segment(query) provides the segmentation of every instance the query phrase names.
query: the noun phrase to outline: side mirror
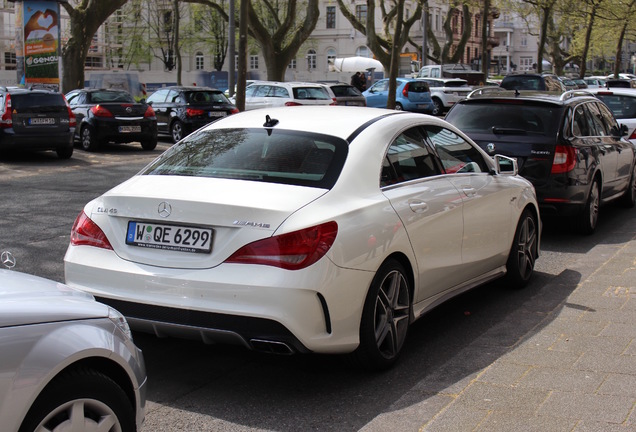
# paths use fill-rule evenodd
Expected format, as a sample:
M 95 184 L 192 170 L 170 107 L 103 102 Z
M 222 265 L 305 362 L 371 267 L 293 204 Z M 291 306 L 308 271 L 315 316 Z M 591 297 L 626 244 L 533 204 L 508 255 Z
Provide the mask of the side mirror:
M 509 175 L 514 176 L 518 174 L 518 164 L 516 158 L 513 158 L 497 154 L 494 157 L 496 168 L 496 174 L 503 175 Z
M 620 137 L 625 136 L 627 135 L 629 130 L 628 129 L 627 125 L 623 124 L 620 124 Z
M 146 101 L 146 103 L 150 106 L 152 106 L 153 105 L 153 101 Z

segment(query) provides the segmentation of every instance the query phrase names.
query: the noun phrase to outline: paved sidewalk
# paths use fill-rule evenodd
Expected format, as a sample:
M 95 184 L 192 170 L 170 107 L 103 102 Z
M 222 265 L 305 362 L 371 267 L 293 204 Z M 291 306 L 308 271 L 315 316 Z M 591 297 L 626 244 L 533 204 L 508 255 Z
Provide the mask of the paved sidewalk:
M 577 263 L 554 279 L 543 292 L 553 293 L 553 298 L 563 297 L 556 308 L 551 300 L 536 296 L 530 299 L 519 314 L 512 315 L 465 348 L 465 353 L 417 384 L 387 411 L 363 427 L 364 432 L 387 431 L 513 431 L 517 432 L 590 431 L 615 432 L 636 431 L 636 236 L 632 240 L 626 243 L 597 245 Z M 500 337 L 511 326 L 524 326 L 524 314 L 534 316 L 533 326 L 520 340 L 511 341 L 506 348 Z M 475 369 L 459 382 L 449 382 L 448 376 L 458 376 L 458 368 L 465 368 L 466 358 L 475 358 L 474 364 L 487 366 Z M 545 315 L 537 321 L 537 315 Z

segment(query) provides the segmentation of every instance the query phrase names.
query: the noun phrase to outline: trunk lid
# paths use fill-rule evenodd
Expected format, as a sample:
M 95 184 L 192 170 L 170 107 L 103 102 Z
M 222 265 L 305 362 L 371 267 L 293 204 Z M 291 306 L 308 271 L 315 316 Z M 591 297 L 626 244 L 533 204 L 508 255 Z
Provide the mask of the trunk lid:
M 294 212 L 328 191 L 324 189 L 280 184 L 213 178 L 149 175 L 140 175 L 131 179 L 95 200 L 86 209 L 89 216 L 103 230 L 117 254 L 123 259 L 142 264 L 172 268 L 195 269 L 209 268 L 219 265 L 240 247 L 251 242 L 268 237 Z M 131 245 L 126 242 L 130 222 L 139 222 L 138 226 L 159 225 L 168 226 L 174 234 L 178 231 L 212 229 L 211 252 L 190 252 L 179 250 L 158 249 Z

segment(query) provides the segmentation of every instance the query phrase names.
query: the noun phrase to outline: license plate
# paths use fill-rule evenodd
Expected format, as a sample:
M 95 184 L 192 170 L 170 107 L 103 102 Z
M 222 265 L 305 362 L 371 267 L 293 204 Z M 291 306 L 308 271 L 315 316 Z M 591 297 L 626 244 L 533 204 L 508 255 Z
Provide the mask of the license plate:
M 210 111 L 209 113 L 209 117 L 223 117 L 227 116 L 227 113 L 223 111 Z
M 55 124 L 55 119 L 53 118 L 30 118 L 29 120 L 29 124 L 32 125 L 46 125 Z
M 420 109 L 424 109 L 429 108 L 429 105 L 427 104 L 419 104 L 416 106 Z
M 122 133 L 136 133 L 141 132 L 141 126 L 119 126 L 119 132 Z
M 129 221 L 125 244 L 153 249 L 158 249 L 185 252 L 202 253 L 209 253 L 211 250 L 211 245 L 213 234 L 213 229 L 185 226 L 156 224 L 134 221 Z
M 360 102 L 353 102 L 349 101 L 344 103 L 346 104 L 344 105 L 351 106 L 360 106 L 363 104 Z

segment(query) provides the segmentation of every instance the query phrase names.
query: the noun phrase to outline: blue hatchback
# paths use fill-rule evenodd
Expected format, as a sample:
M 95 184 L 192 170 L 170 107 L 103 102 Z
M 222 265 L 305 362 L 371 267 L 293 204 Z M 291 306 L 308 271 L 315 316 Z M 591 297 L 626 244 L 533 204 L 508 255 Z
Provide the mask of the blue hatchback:
M 397 78 L 396 97 L 396 109 L 401 110 L 431 114 L 434 110 L 434 105 L 428 84 L 424 81 L 416 79 L 401 78 Z M 387 104 L 389 88 L 389 79 L 382 79 L 373 84 L 369 89 L 363 92 L 368 107 L 386 108 Z

